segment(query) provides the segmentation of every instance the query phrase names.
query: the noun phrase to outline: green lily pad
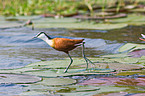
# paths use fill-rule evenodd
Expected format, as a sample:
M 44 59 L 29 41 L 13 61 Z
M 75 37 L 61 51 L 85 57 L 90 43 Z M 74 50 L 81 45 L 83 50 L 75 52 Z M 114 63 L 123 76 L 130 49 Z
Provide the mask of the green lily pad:
M 38 76 L 45 77 L 50 77 L 67 76 L 85 75 L 98 74 L 113 74 L 114 70 L 119 71 L 123 70 L 127 70 L 140 69 L 144 67 L 139 65 L 134 65 L 136 64 L 145 62 L 143 58 L 137 58 L 133 60 L 132 59 L 132 58 L 127 57 L 125 58 L 90 58 L 90 60 L 94 62 L 95 65 L 89 64 L 88 69 L 87 71 L 86 68 L 86 64 L 84 60 L 79 58 L 74 58 L 74 62 L 73 63 L 69 69 L 67 73 L 64 73 L 65 68 L 67 67 L 70 62 L 70 60 L 68 58 L 63 60 L 56 60 L 48 61 L 44 61 L 33 63 L 21 68 L 13 69 L 2 69 L 1 68 L 0 73 L 13 73 L 26 74 Z M 127 64 L 129 63 L 135 63 L 135 64 Z M 137 62 L 140 60 L 141 60 L 141 62 Z M 102 62 L 103 63 L 100 63 L 98 62 Z
M 98 90 L 100 90 L 100 89 L 99 87 L 91 86 L 76 85 L 63 86 L 59 87 L 49 87 L 44 85 L 40 85 L 36 84 L 38 85 L 34 84 L 36 85 L 32 84 L 34 85 L 29 85 L 23 88 L 30 91 L 26 91 L 18 95 L 24 95 L 26 96 L 31 94 L 32 95 L 38 95 L 43 94 L 52 95 L 54 94 L 59 96 L 59 95 L 67 93 L 69 94 L 73 94 L 75 93 L 78 94 L 79 92 L 81 96 L 82 96 L 81 94 L 87 93 L 90 92 L 88 93 L 94 92 Z
M 29 96 L 30 94 L 33 95 L 55 95 L 53 94 L 60 96 L 58 95 L 69 96 L 87 96 L 85 95 L 89 96 L 88 95 L 90 96 L 101 93 L 106 92 L 120 92 L 120 91 L 128 89 L 128 88 L 109 86 L 98 86 L 100 87 L 85 85 L 86 86 L 82 85 L 71 85 L 67 86 L 55 87 L 50 87 L 42 85 L 38 85 L 34 84 L 36 85 L 32 84 L 34 85 L 30 85 L 26 87 L 23 87 L 28 90 L 30 91 L 26 91 L 18 95 L 23 95 L 27 96 L 27 95 Z
M 0 17 L 0 22 L 1 20 L 0 24 L 0 28 L 8 28 L 19 27 L 23 27 L 26 22 L 27 21 L 33 19 L 33 20 L 36 19 L 41 18 L 38 16 L 19 16 L 15 17 Z
M 70 61 L 70 60 L 71 59 L 67 58 L 63 60 L 57 60 L 47 61 L 43 61 L 30 64 L 24 67 L 33 67 L 34 69 L 38 69 L 51 68 L 65 68 L 69 65 Z M 74 61 L 72 65 L 72 66 L 80 64 L 85 63 L 84 59 L 77 58 L 79 59 L 75 58 L 72 60 Z
M 65 85 L 72 84 L 76 83 L 76 80 L 72 79 L 60 78 L 43 78 L 43 80 L 42 81 L 37 83 L 37 84 L 44 85 L 54 85 L 52 86 L 59 85 Z
M 145 93 L 138 93 L 131 95 L 132 96 L 144 96 L 145 94 Z
M 64 69 L 51 69 L 49 70 L 43 70 L 31 72 L 24 72 L 24 74 L 32 74 L 38 76 L 47 77 L 51 77 L 66 76 L 73 76 L 80 75 L 78 76 L 84 75 L 99 74 L 113 74 L 109 72 L 113 72 L 115 70 L 107 69 L 99 69 L 94 70 L 92 69 L 88 70 L 82 69 L 68 69 L 70 70 L 66 73 L 64 73 Z M 95 71 L 97 70 L 97 72 Z
M 128 57 L 130 55 L 126 55 L 129 53 L 120 53 L 122 54 L 117 54 L 105 55 L 104 55 L 100 57 L 109 58 L 117 58 Z
M 127 18 L 124 18 L 114 19 L 109 22 L 114 23 L 119 23 L 131 25 L 144 25 L 145 23 L 145 16 L 143 15 L 138 14 L 140 15 L 137 14 L 128 14 Z
M 129 71 L 121 72 L 115 75 L 120 76 L 127 76 L 136 74 L 139 75 L 145 75 L 145 70 L 135 70 L 137 71 L 133 70 L 135 71 Z
M 128 43 L 120 47 L 118 51 L 121 52 L 127 51 L 132 49 L 136 47 L 136 44 L 130 43 Z
M 6 21 L 4 20 L 0 22 L 0 28 L 6 28 L 19 27 L 23 26 L 23 23 L 21 23 L 14 21 Z
M 102 63 L 101 62 L 100 67 L 103 68 L 107 66 L 111 69 L 118 71 L 129 70 L 131 70 L 140 69 L 144 67 L 138 65 L 132 64 L 128 64 L 114 63 Z
M 106 92 L 104 93 L 109 92 L 118 92 L 128 89 L 128 88 L 119 87 L 109 86 L 99 86 L 100 89 L 95 91 L 92 91 L 80 92 L 67 93 L 67 92 L 62 93 L 62 92 L 58 94 L 60 94 L 66 96 L 94 96 L 96 94 L 102 93 Z
M 127 92 L 123 92 L 113 93 L 108 92 L 110 93 L 97 94 L 92 96 L 124 96 L 128 94 Z
M 139 58 L 126 57 L 124 58 L 117 58 L 109 59 L 115 62 L 122 63 L 128 63 L 132 64 L 133 63 L 137 63 L 139 60 Z
M 42 80 L 41 79 L 41 78 L 36 76 L 28 75 L 14 74 L 0 74 L 0 84 L 5 84 L 9 83 L 7 84 L 11 83 L 18 84 L 22 84 L 35 83 Z
M 143 44 L 136 44 L 132 43 L 128 43 L 119 48 L 119 52 L 129 51 L 130 52 L 134 50 L 143 49 L 145 48 L 145 45 Z
M 73 18 L 64 18 L 60 19 L 48 18 L 41 18 L 43 19 L 35 20 L 34 19 L 35 28 L 62 28 L 77 29 L 99 29 L 106 30 L 113 29 L 122 28 L 127 26 L 127 24 L 98 24 L 86 22 L 80 22 Z

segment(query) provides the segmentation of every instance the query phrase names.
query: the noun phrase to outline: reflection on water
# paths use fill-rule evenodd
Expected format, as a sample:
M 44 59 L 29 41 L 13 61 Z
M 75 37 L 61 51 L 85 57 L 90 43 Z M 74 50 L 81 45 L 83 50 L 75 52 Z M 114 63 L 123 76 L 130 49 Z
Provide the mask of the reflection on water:
M 129 26 L 129 27 L 122 29 L 111 30 L 107 31 L 97 30 L 77 30 L 57 29 L 39 29 L 31 30 L 31 28 L 25 28 L 27 27 L 19 28 L 13 28 L 0 30 L 0 41 L 1 39 L 0 48 L 0 69 L 15 68 L 21 67 L 27 65 L 27 64 L 43 60 L 62 59 L 68 56 L 65 53 L 57 51 L 52 48 L 40 39 L 33 39 L 31 38 L 37 34 L 37 33 L 41 31 L 45 31 L 47 33 L 52 37 L 60 37 L 80 39 L 81 38 L 85 38 L 86 46 L 85 52 L 88 57 L 94 57 L 99 56 L 104 54 L 115 53 L 120 46 L 126 42 L 144 43 L 137 38 L 141 35 L 140 34 L 144 32 L 145 28 L 144 26 L 136 27 Z M 79 57 L 82 55 L 81 51 L 81 47 L 77 48 L 73 51 L 71 51 L 71 55 L 75 57 Z

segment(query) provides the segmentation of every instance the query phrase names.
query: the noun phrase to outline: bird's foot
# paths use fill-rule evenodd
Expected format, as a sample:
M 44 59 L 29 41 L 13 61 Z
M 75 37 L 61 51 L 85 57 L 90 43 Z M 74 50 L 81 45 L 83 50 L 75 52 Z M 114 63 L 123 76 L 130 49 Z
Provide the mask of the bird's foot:
M 88 69 L 88 65 L 90 62 L 91 66 L 92 68 L 92 65 L 94 70 L 96 66 L 95 65 L 92 61 L 87 58 L 85 58 L 87 64 L 86 71 Z
M 64 73 L 67 73 L 67 69 L 66 70 L 65 68 Z

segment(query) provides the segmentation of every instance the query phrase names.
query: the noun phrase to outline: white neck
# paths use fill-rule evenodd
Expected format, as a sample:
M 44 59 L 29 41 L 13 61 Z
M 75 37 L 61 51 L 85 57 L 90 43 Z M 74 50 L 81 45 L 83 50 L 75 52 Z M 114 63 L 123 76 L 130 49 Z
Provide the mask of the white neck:
M 50 38 L 49 40 L 48 37 L 44 34 L 40 34 L 37 38 L 44 40 L 45 42 L 51 46 L 53 46 L 54 43 L 53 42 Z

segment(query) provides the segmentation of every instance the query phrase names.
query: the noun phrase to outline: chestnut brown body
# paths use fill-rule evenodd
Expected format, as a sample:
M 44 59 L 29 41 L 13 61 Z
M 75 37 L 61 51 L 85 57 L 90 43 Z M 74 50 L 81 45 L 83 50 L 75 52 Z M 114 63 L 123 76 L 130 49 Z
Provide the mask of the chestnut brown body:
M 84 39 L 76 40 L 78 39 L 74 39 L 60 38 L 55 38 L 53 39 L 52 39 L 54 43 L 54 47 L 53 48 L 59 51 L 64 51 L 62 52 L 68 53 L 68 51 L 70 51 L 77 47 L 78 45 L 79 47 L 79 44 L 83 42 Z

